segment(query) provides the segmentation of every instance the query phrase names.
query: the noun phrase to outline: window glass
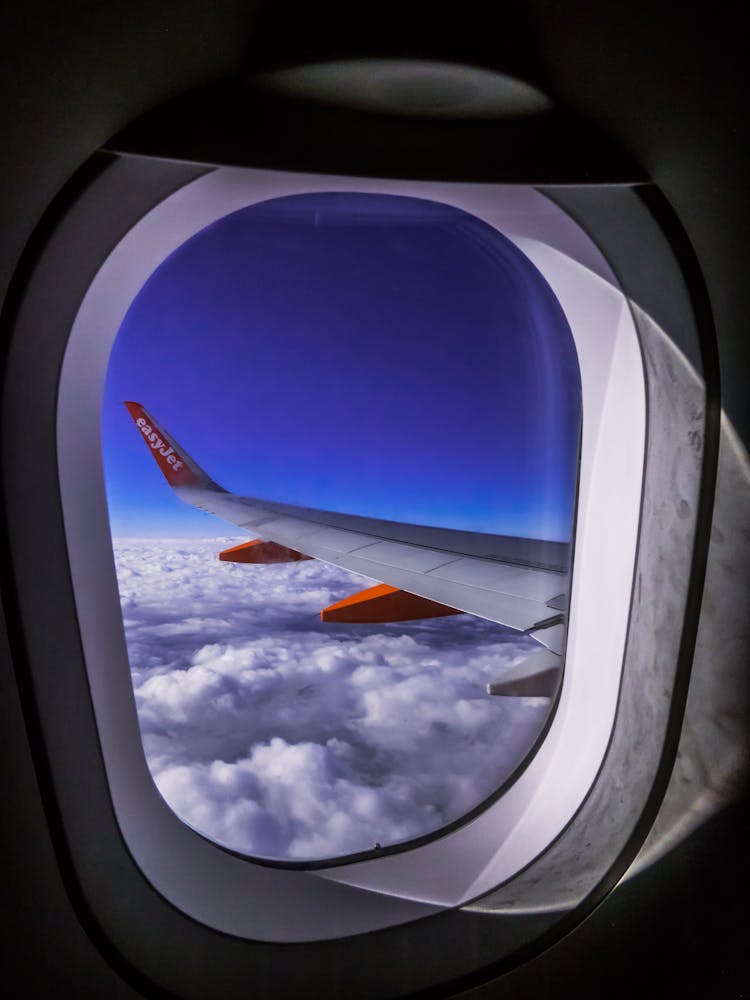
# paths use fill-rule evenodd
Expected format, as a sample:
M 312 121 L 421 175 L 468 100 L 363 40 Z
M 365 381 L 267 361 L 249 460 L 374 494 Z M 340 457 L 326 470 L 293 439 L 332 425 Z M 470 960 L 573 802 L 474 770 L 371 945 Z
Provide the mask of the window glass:
M 319 558 L 260 565 L 217 560 L 217 553 L 250 540 L 239 528 L 183 503 L 162 477 L 122 402 L 138 399 L 222 488 L 243 496 L 383 521 L 468 533 L 484 552 L 508 538 L 556 543 L 560 556 L 561 601 L 549 607 L 550 620 L 564 613 L 571 554 L 581 420 L 580 379 L 572 337 L 562 309 L 542 276 L 510 239 L 464 211 L 424 199 L 375 194 L 316 193 L 271 199 L 222 218 L 186 242 L 157 269 L 132 303 L 115 342 L 106 380 L 102 428 L 108 503 L 128 651 L 145 753 L 155 781 L 166 801 L 185 822 L 216 842 L 254 857 L 287 862 L 318 862 L 401 845 L 455 823 L 495 795 L 528 758 L 544 729 L 554 697 L 490 695 L 487 690 L 540 646 L 532 636 L 474 615 L 458 614 L 370 624 L 320 620 L 320 610 L 388 578 L 367 579 Z

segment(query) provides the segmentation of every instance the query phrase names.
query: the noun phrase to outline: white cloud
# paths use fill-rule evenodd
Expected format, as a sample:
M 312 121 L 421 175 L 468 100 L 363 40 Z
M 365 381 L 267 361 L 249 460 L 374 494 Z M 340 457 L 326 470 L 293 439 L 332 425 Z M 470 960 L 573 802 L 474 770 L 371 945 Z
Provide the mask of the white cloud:
M 127 641 L 144 746 L 157 786 L 176 813 L 200 832 L 236 850 L 267 857 L 304 860 L 327 858 L 395 843 L 429 833 L 457 819 L 492 794 L 511 773 L 537 737 L 549 708 L 546 700 L 492 698 L 484 690 L 534 645 L 532 640 L 466 615 L 420 622 L 370 626 L 322 624 L 320 609 L 369 583 L 343 570 L 315 561 L 279 566 L 247 566 L 218 562 L 215 554 L 231 540 L 118 541 L 115 548 Z

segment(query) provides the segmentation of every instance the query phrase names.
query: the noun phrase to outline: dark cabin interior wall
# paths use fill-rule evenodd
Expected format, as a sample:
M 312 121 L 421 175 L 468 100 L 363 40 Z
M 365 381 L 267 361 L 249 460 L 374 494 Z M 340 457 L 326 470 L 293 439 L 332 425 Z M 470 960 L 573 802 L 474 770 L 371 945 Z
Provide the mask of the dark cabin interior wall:
M 319 37 L 344 38 L 347 30 L 398 39 L 405 55 L 416 45 L 447 57 L 497 38 L 498 68 L 527 69 L 560 102 L 589 118 L 644 164 L 672 204 L 697 252 L 714 310 L 719 346 L 724 407 L 747 444 L 750 440 L 747 245 L 748 219 L 747 64 L 738 14 L 704 4 L 695 9 L 674 5 L 579 3 L 553 5 L 536 0 L 508 10 L 508 31 L 499 38 L 499 5 L 463 4 L 450 15 L 462 19 L 458 30 L 446 19 L 431 22 L 428 5 L 411 8 L 412 25 L 404 25 L 395 5 L 357 5 L 354 28 L 351 9 L 315 5 Z M 257 51 L 265 14 L 260 5 L 232 0 L 112 3 L 13 3 L 0 18 L 0 200 L 0 295 L 4 294 L 24 247 L 46 206 L 79 165 L 102 143 L 142 113 L 184 90 L 241 71 L 248 54 Z M 575 932 L 529 964 L 473 994 L 484 997 L 630 996 L 634 993 L 740 998 L 748 974 L 743 887 L 748 885 L 747 808 L 744 801 L 718 815 L 655 867 L 620 888 Z M 38 789 L 5 632 L 0 635 L 0 666 L 3 895 L 1 913 L 4 975 L 22 996 L 131 997 L 140 993 L 122 979 L 88 937 L 65 890 Z M 288 5 L 288 36 L 268 40 L 268 46 L 298 48 L 294 5 Z

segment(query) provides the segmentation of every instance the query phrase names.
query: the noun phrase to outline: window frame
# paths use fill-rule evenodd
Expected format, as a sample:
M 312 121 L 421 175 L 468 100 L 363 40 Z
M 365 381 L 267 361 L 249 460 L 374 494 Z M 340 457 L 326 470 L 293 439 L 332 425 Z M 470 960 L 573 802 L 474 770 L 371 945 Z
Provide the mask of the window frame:
M 101 172 L 88 170 L 61 215 L 45 219 L 45 244 L 23 276 L 5 373 L 3 460 L 9 563 L 3 574 L 14 651 L 42 789 L 68 887 L 91 934 L 156 982 L 190 996 L 197 987 L 190 969 L 221 967 L 226 996 L 244 995 L 253 981 L 270 997 L 285 989 L 302 996 L 308 982 L 329 983 L 332 995 L 377 996 L 392 990 L 389 969 L 398 968 L 399 990 L 424 989 L 471 975 L 481 966 L 497 975 L 520 949 L 528 954 L 531 940 L 551 942 L 559 928 L 574 926 L 587 902 L 616 880 L 648 829 L 641 823 L 605 831 L 606 854 L 593 880 L 584 880 L 553 912 L 534 906 L 496 911 L 493 934 L 486 934 L 486 916 L 470 905 L 409 925 L 378 932 L 376 950 L 370 935 L 294 947 L 294 963 L 280 961 L 276 947 L 223 934 L 184 915 L 144 878 L 121 836 L 111 804 L 80 646 L 61 515 L 56 464 L 56 387 L 66 339 L 81 298 L 108 251 L 150 206 L 204 171 L 203 167 L 123 157 L 101 163 Z M 696 331 L 692 310 L 693 285 L 687 292 L 670 243 L 665 240 L 636 188 L 584 188 L 551 188 L 546 192 L 580 218 L 607 250 L 629 292 L 638 291 L 638 258 L 657 259 L 660 275 L 678 281 L 672 311 L 683 324 L 668 325 L 671 337 L 706 349 L 706 331 Z M 682 643 L 682 624 L 688 601 L 694 608 L 701 567 L 693 561 L 696 524 L 690 522 L 671 556 L 685 583 L 678 612 L 659 642 L 658 676 L 665 688 L 661 714 L 641 751 L 644 761 L 638 798 L 627 803 L 630 810 L 651 807 L 652 785 L 661 781 L 675 750 L 682 705 L 670 708 L 672 692 L 685 687 L 689 674 L 690 626 Z M 615 727 L 593 792 L 600 791 L 607 764 L 620 768 L 634 708 L 627 698 L 620 697 Z M 640 665 L 632 663 L 632 617 L 622 684 L 638 688 Z M 555 844 L 582 842 L 581 818 L 592 794 Z M 611 235 L 611 213 L 591 205 L 592 196 L 619 202 L 620 231 Z M 712 483 L 709 473 L 696 486 L 703 514 L 699 529 L 707 533 L 705 489 Z M 664 310 L 663 294 L 638 295 L 657 319 Z M 647 238 L 629 252 L 620 252 L 634 232 L 645 230 Z M 639 544 L 639 565 L 648 580 L 650 554 Z M 408 969 L 398 960 L 406 947 L 412 958 Z M 716 440 L 706 440 L 706 451 L 715 454 Z M 46 627 L 37 628 L 41 608 Z M 156 933 L 163 947 L 152 947 Z
M 606 263 L 561 210 L 531 188 L 350 178 L 219 167 L 175 192 L 145 215 L 112 250 L 87 291 L 71 329 L 58 387 L 58 459 L 62 501 L 77 608 L 94 706 L 113 801 L 124 838 L 145 874 L 181 909 L 226 931 L 269 940 L 306 940 L 368 930 L 465 903 L 495 888 L 532 862 L 570 821 L 595 779 L 608 744 L 617 706 L 637 539 L 645 433 L 645 392 L 638 340 L 627 303 Z M 182 243 L 219 218 L 254 203 L 289 194 L 344 190 L 433 198 L 467 211 L 501 231 L 533 261 L 555 292 L 571 327 L 581 369 L 583 412 L 576 539 L 565 672 L 556 711 L 543 741 L 520 777 L 482 811 L 428 842 L 385 856 L 303 872 L 270 870 L 250 860 L 220 852 L 175 817 L 155 791 L 142 751 L 129 750 L 137 720 L 119 678 L 130 678 L 110 554 L 100 447 L 82 452 L 80 442 L 101 415 L 101 394 L 111 346 L 133 298 L 162 261 Z M 262 916 L 245 912 L 241 901 L 254 892 L 268 893 L 273 899 Z M 343 897 L 349 887 L 367 891 L 354 908 L 328 900 L 332 889 Z M 170 878 L 165 877 L 163 857 L 170 854 Z M 619 525 L 616 539 L 609 530 L 610 517 Z

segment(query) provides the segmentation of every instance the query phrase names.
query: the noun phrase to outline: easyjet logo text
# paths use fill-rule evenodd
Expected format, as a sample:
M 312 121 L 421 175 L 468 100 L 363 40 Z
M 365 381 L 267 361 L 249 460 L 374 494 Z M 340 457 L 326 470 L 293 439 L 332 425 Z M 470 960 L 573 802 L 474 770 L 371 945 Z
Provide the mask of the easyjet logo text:
M 139 417 L 136 421 L 136 424 L 152 449 L 164 457 L 167 463 L 176 471 L 182 468 L 184 464 L 178 457 L 173 448 L 169 447 L 153 429 L 143 417 Z

